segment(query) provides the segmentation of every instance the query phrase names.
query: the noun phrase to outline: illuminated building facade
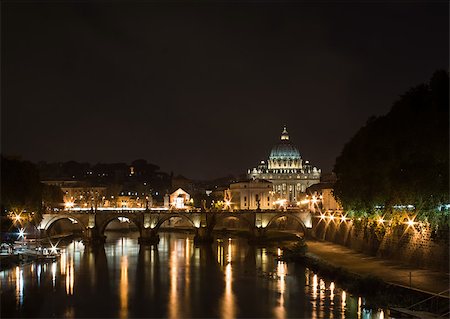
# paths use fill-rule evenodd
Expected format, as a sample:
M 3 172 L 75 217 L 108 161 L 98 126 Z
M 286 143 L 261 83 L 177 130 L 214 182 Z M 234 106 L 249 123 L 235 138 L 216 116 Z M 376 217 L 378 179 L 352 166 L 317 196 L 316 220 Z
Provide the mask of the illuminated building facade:
M 254 210 L 258 208 L 264 210 L 273 208 L 273 198 L 272 183 L 269 181 L 257 179 L 251 179 L 230 184 L 229 192 L 230 192 L 229 198 L 231 199 L 230 208 L 233 210 L 243 209 L 247 209 Z
M 251 179 L 263 179 L 272 182 L 274 195 L 277 200 L 283 199 L 290 203 L 297 202 L 305 194 L 306 188 L 320 181 L 321 170 L 314 167 L 307 160 L 303 160 L 298 149 L 290 142 L 289 135 L 285 126 L 284 128 L 279 143 L 274 146 L 271 151 L 267 163 L 263 161 L 256 167 L 248 170 L 248 177 Z
M 103 206 L 106 200 L 107 188 L 105 187 L 71 186 L 62 186 L 61 189 L 63 193 L 63 199 L 65 204 L 65 208 L 69 209 L 73 207 L 91 207 L 95 208 L 101 206 Z
M 190 194 L 185 191 L 181 188 L 179 188 L 171 194 L 170 195 L 169 200 L 170 198 L 170 207 L 174 209 L 184 209 L 189 208 L 186 206 L 192 205 L 193 201 L 191 201 L 191 199 Z

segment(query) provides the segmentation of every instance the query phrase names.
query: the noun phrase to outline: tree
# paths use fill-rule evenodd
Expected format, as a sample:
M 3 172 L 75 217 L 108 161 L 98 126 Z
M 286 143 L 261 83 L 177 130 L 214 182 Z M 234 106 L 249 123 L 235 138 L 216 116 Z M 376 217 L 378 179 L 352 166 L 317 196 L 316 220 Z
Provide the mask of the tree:
M 7 158 L 2 156 L 1 159 L 1 198 L 2 214 L 6 211 L 17 210 L 39 211 L 41 209 L 42 191 L 42 185 L 41 185 L 38 171 L 34 165 L 30 162 Z
M 437 71 L 428 83 L 420 85 L 409 90 L 395 103 L 387 115 L 376 118 L 372 117 L 367 122 L 344 147 L 341 154 L 336 160 L 334 171 L 337 177 L 334 193 L 346 210 L 359 214 L 371 213 L 378 205 L 388 210 L 394 205 L 414 205 L 418 210 L 429 211 L 434 210 L 438 205 L 449 202 L 448 190 L 449 180 L 449 79 L 447 71 Z
M 47 208 L 59 207 L 63 205 L 63 193 L 60 187 L 55 185 L 49 185 L 43 184 L 42 187 L 42 202 L 44 207 Z

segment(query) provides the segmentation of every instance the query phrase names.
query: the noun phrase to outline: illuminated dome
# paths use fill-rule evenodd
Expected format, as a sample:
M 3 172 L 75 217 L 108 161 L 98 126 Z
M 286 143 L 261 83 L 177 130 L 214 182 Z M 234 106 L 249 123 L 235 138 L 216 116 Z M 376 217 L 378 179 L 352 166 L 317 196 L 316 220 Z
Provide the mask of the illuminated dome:
M 298 149 L 291 143 L 287 129 L 284 127 L 279 141 L 271 150 L 270 155 L 267 161 L 261 161 L 257 167 L 252 168 L 247 170 L 248 178 L 254 180 L 266 180 L 272 183 L 272 190 L 267 200 L 272 204 L 272 209 L 278 208 L 276 202 L 285 202 L 295 205 L 304 198 L 305 192 L 308 187 L 312 185 L 320 182 L 321 170 L 313 166 L 307 161 L 303 160 Z M 247 203 L 244 203 L 244 209 L 248 209 Z
M 272 149 L 270 154 L 269 159 L 273 160 L 282 159 L 298 160 L 301 158 L 299 150 L 289 142 L 289 136 L 286 128 L 285 126 L 281 136 L 281 142 L 274 146 Z

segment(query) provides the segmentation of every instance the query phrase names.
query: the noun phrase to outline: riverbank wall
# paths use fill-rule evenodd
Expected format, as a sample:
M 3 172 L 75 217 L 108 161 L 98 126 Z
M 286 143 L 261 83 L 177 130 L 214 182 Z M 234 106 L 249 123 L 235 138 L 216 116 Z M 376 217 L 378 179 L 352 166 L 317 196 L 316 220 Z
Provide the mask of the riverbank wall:
M 449 233 L 448 229 L 433 229 L 427 224 L 416 223 L 412 225 L 403 224 L 391 225 L 374 221 L 371 222 L 366 219 L 358 220 L 324 219 L 314 218 L 313 223 L 313 228 L 311 234 L 313 238 L 326 241 L 345 246 L 353 250 L 373 256 L 405 263 L 412 266 L 433 270 L 445 272 L 449 272 Z

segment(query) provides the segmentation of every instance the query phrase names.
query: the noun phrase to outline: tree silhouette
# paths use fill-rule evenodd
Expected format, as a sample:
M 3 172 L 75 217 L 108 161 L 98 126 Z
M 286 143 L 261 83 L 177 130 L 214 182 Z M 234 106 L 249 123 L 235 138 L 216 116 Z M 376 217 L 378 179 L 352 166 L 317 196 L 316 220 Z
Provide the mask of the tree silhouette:
M 438 206 L 449 201 L 449 77 L 446 71 L 436 71 L 429 83 L 412 88 L 398 99 L 386 116 L 371 117 L 367 122 L 344 147 L 341 154 L 336 160 L 334 171 L 337 177 L 334 193 L 347 211 L 357 214 L 366 214 L 374 211 L 375 207 L 380 206 L 389 211 L 393 205 L 414 205 L 418 211 L 435 211 Z

